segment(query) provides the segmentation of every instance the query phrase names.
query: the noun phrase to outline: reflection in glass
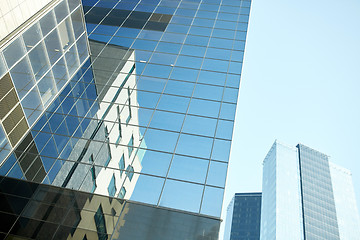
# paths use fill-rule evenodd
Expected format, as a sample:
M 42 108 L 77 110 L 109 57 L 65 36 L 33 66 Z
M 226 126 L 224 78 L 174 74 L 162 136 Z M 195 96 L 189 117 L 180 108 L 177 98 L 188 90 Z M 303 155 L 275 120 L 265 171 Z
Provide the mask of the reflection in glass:
M 46 46 L 47 53 L 50 60 L 51 64 L 55 63 L 62 54 L 62 48 L 60 44 L 60 40 L 58 34 L 56 30 L 53 30 L 45 39 L 44 41 Z
M 8 68 L 11 68 L 19 59 L 25 55 L 25 50 L 22 37 L 18 37 L 20 38 L 15 39 L 10 45 L 5 48 L 3 52 Z
M 221 213 L 221 204 L 223 200 L 224 190 L 225 189 L 220 188 L 216 188 L 208 186 L 205 187 L 205 188 L 203 200 L 200 213 L 212 216 L 215 216 L 220 217 Z
M 34 74 L 37 81 L 42 77 L 49 68 L 50 66 L 48 58 L 46 52 L 44 42 L 40 42 L 29 54 L 29 58 L 33 71 Z
M 176 152 L 177 153 L 182 154 L 199 157 L 205 158 L 209 158 L 211 150 L 213 139 L 211 138 L 197 136 L 185 134 L 181 134 L 177 145 Z
M 169 207 L 192 212 L 199 212 L 201 198 L 203 190 L 203 185 L 193 184 L 185 182 L 177 181 L 168 179 L 165 183 L 164 189 L 160 201 L 160 206 Z
M 186 133 L 196 134 L 206 136 L 213 137 L 215 133 L 216 125 L 217 120 L 215 119 L 199 117 L 195 116 L 187 115 L 185 119 L 183 129 L 182 131 Z
M 204 184 L 207 172 L 209 162 L 210 161 L 193 158 L 182 156 L 174 155 L 170 168 L 168 176 L 170 178 L 181 180 L 189 181 Z
M 20 99 L 22 99 L 27 92 L 28 91 L 34 86 L 35 82 L 35 80 L 33 76 L 29 61 L 27 57 L 26 57 L 16 64 L 14 68 L 10 71 L 10 74 Z
M 210 185 L 220 187 L 225 187 L 226 176 L 227 172 L 227 165 L 228 164 L 219 162 L 213 161 L 210 162 L 210 164 L 207 179 L 207 185 Z
M 40 25 L 39 23 L 35 23 L 34 25 L 29 28 L 26 32 L 24 32 L 22 36 L 23 36 L 24 42 L 27 50 L 30 51 L 42 38 L 43 37 L 40 29 Z

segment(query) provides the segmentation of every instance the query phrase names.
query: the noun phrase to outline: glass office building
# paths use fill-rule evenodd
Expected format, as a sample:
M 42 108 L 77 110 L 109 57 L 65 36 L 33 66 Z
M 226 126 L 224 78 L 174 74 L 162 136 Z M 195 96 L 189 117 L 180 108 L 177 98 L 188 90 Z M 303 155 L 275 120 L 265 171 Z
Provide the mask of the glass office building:
M 351 177 L 351 173 L 347 170 L 329 163 L 328 156 L 324 154 L 298 143 L 297 147 L 291 147 L 276 141 L 275 142 L 263 162 L 263 187 L 261 217 L 261 239 L 284 239 L 288 238 L 295 239 L 342 239 L 357 239 L 359 235 L 360 224 Z
M 261 193 L 236 193 L 235 195 L 229 204 L 227 211 L 227 215 L 225 225 L 224 236 L 224 240 L 260 240 L 260 231 L 261 209 Z
M 19 237 L 38 239 L 217 239 L 230 148 L 250 9 L 250 0 L 206 0 L 202 1 L 172 0 L 82 0 L 55 0 L 41 2 L 40 10 L 12 28 L 17 28 L 0 40 L 0 155 L 1 223 L 0 233 L 3 238 Z M 22 5 L 8 10 L 13 19 L 23 11 Z

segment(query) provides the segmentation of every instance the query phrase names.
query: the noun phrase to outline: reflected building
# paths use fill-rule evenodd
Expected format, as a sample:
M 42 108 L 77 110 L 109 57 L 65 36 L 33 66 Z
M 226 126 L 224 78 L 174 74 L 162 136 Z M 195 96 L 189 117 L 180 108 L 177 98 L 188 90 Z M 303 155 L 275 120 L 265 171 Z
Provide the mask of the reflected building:
M 250 0 L 235 0 L 180 1 L 176 0 L 99 0 L 45 0 L 37 1 L 25 0 L 22 5 L 1 7 L 1 20 L 7 27 L 1 30 L 0 55 L 0 138 L 1 237 L 8 239 L 18 237 L 34 239 L 217 239 L 241 72 L 250 7 Z
M 224 240 L 260 240 L 260 231 L 261 209 L 261 193 L 235 193 L 235 195 L 230 202 L 227 209 L 226 220 L 225 225 L 224 236 Z
M 263 163 L 263 186 L 261 212 L 261 239 L 342 239 L 358 239 L 360 232 L 360 223 L 350 171 L 329 162 L 329 157 L 324 154 L 298 143 L 297 147 L 291 147 L 275 141 Z

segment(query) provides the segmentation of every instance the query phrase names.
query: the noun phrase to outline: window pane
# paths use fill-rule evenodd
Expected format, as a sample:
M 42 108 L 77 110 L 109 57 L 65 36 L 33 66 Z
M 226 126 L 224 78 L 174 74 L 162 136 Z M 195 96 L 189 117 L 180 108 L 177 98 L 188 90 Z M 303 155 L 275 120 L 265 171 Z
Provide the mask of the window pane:
M 190 181 L 204 184 L 208 166 L 209 162 L 210 161 L 199 159 L 182 156 L 175 155 L 172 161 L 168 177 L 170 178 L 174 178 L 180 180 Z
M 160 195 L 164 182 L 165 178 L 159 178 L 140 174 L 138 179 L 134 190 L 130 198 L 130 200 L 132 200 L 156 205 L 158 202 Z
M 42 38 L 42 34 L 41 32 L 39 23 L 36 23 L 26 31 L 23 35 L 24 42 L 27 50 L 30 51 Z
M 193 184 L 191 183 L 181 182 L 173 180 L 167 180 L 165 184 L 163 192 L 161 197 L 160 204 L 161 206 L 174 208 L 186 211 L 195 212 L 199 212 L 200 204 L 202 196 L 203 189 L 203 185 Z
M 215 119 L 200 117 L 195 116 L 187 115 L 184 124 L 183 129 L 182 131 L 186 133 L 197 134 L 206 136 L 213 137 L 215 133 L 216 124 L 217 120 Z
M 213 139 L 211 138 L 195 136 L 185 134 L 181 134 L 180 137 L 176 150 L 176 153 L 182 154 L 199 157 L 205 158 L 209 158 L 211 150 L 212 144 Z
M 13 81 L 15 85 L 15 87 L 19 95 L 20 99 L 34 86 L 35 82 L 28 59 L 26 56 L 25 58 L 15 65 L 15 66 L 10 72 Z
M 201 213 L 204 214 L 217 217 L 220 217 L 222 201 L 223 201 L 224 189 L 206 186 L 205 189 L 203 200 L 201 208 Z
M 223 163 L 214 161 L 211 161 L 210 164 L 209 170 L 206 182 L 207 185 L 211 185 L 219 187 L 225 187 L 226 176 L 227 172 L 227 163 Z
M 3 52 L 8 68 L 11 68 L 19 59 L 25 55 L 25 51 L 22 39 L 22 37 L 19 37 L 15 40 L 7 47 L 5 49 Z
M 44 42 L 42 42 L 36 46 L 29 54 L 30 64 L 31 62 L 32 67 L 36 80 L 39 80 L 45 73 L 50 67 L 50 65 L 47 56 L 44 44 Z

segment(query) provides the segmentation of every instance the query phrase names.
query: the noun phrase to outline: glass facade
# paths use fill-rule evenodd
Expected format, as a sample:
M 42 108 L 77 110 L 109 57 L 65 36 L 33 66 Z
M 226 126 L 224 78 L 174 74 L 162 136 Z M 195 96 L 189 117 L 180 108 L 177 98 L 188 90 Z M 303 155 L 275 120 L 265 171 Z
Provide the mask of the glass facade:
M 303 239 L 303 229 L 301 196 L 298 155 L 296 148 L 287 146 L 277 141 L 276 140 L 263 162 L 263 186 L 261 212 L 261 239 L 271 240 L 274 239 Z
M 228 206 L 227 217 L 225 225 L 225 233 L 224 240 L 260 240 L 260 231 L 261 209 L 261 193 L 236 193 L 233 199 Z
M 262 207 L 261 214 L 261 239 L 284 239 L 288 238 L 295 239 L 357 239 L 359 235 L 358 230 L 360 226 L 351 177 L 351 173 L 347 170 L 328 162 L 328 156 L 303 145 L 299 143 L 296 148 L 287 146 L 276 141 L 275 142 L 264 160 L 263 179 Z
M 17 31 L 13 38 L 0 47 L 0 175 L 9 179 L 16 178 L 38 184 L 48 185 L 128 200 L 133 204 L 140 203 L 165 217 L 173 210 L 187 212 L 189 218 L 196 222 L 204 217 L 214 222 L 207 231 L 211 239 L 218 230 L 226 177 L 250 8 L 250 0 L 208 0 L 204 1 L 150 0 L 61 0 L 53 1 Z M 106 209 L 103 205 L 94 209 L 96 221 L 97 239 L 102 239 L 114 229 L 106 225 Z M 183 231 L 190 231 L 192 227 L 190 223 Z M 191 239 L 199 239 L 194 234 Z
M 56 240 L 63 239 L 147 239 L 151 240 L 168 239 L 185 239 L 216 240 L 218 236 L 219 226 L 217 219 L 184 213 L 127 201 L 117 198 L 94 194 L 16 179 L 0 177 L 0 239 L 52 239 Z
M 302 197 L 302 210 L 303 212 L 305 239 L 324 239 L 322 240 L 331 239 L 340 239 L 335 206 L 333 191 L 328 158 L 326 155 L 316 151 L 303 145 L 297 145 L 299 155 Z
M 336 210 L 337 220 L 339 230 L 340 240 L 346 240 L 357 239 L 360 235 L 360 218 L 358 212 L 354 190 L 351 172 L 345 169 L 330 162 L 329 164 L 335 203 Z

